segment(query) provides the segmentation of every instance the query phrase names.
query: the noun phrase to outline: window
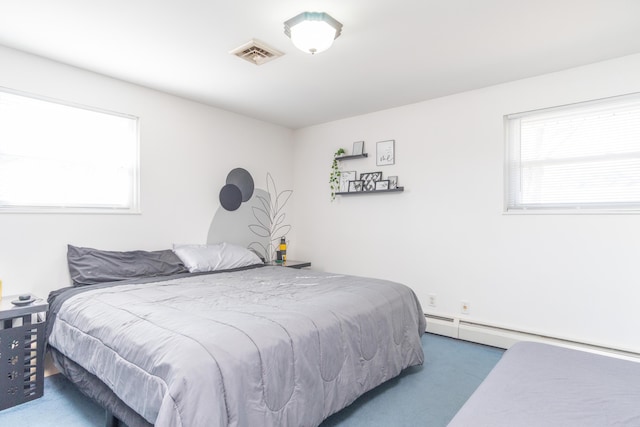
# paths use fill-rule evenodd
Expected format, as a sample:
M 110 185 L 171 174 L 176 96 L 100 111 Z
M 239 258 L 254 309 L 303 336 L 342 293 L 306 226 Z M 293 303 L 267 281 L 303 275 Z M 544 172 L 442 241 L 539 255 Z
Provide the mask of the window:
M 0 212 L 87 212 L 134 213 L 139 211 L 138 192 L 138 121 L 136 117 L 61 102 L 0 88 Z
M 640 94 L 629 95 L 506 116 L 505 120 L 507 137 L 506 146 L 506 212 L 555 213 L 568 213 L 629 212 L 640 213 Z

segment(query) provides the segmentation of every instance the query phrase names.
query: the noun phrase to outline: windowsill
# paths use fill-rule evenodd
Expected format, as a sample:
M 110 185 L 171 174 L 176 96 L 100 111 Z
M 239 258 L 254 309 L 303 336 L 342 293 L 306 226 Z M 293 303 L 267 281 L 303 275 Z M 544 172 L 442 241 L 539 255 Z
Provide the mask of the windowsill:
M 74 215 L 76 214 L 89 215 L 93 214 L 104 215 L 138 215 L 142 214 L 141 209 L 98 209 L 80 208 L 74 209 L 66 208 L 52 209 L 45 208 L 41 209 L 11 208 L 0 208 L 0 214 L 70 214 Z
M 514 216 L 523 215 L 635 215 L 640 214 L 640 209 L 635 210 L 611 209 L 521 209 L 517 210 L 510 210 L 501 212 L 504 215 L 516 215 Z

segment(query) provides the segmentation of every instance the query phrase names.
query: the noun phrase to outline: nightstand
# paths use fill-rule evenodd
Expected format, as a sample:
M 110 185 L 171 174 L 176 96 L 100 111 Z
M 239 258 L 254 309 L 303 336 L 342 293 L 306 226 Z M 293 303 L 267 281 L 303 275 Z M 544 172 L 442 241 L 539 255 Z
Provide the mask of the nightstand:
M 48 302 L 31 295 L 32 302 L 22 305 L 15 305 L 11 302 L 19 299 L 18 295 L 2 296 L 0 303 L 0 410 L 39 398 L 43 395 L 44 377 L 45 333 L 45 326 Z
M 266 263 L 266 265 L 273 266 L 281 266 L 291 268 L 300 269 L 308 267 L 310 267 L 312 262 L 304 261 L 287 260 L 286 262 L 282 263 L 281 263 L 274 261 Z

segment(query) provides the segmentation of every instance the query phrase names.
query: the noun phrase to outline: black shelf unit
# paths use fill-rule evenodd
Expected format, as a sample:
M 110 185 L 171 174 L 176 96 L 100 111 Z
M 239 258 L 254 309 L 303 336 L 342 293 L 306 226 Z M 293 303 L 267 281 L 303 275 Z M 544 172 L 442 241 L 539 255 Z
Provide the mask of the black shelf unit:
M 344 160 L 349 160 L 361 158 L 366 158 L 368 157 L 368 153 L 362 153 L 364 154 L 352 155 L 347 155 L 335 157 L 335 159 L 339 161 Z
M 19 295 L 0 298 L 0 353 L 2 358 L 0 362 L 0 411 L 38 398 L 43 396 L 44 384 L 45 328 L 48 303 L 31 295 L 32 302 L 25 305 L 15 305 L 12 301 L 19 300 Z
M 339 195 L 355 195 L 372 194 L 387 193 L 398 192 L 402 192 L 404 191 L 404 187 L 398 187 L 394 189 L 378 190 L 365 191 L 345 192 L 337 192 L 334 194 Z

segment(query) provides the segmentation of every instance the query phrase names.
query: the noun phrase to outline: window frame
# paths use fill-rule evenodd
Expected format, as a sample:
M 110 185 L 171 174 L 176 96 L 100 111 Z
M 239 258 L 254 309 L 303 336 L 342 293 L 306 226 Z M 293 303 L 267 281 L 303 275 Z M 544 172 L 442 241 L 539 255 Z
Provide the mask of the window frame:
M 132 134 L 135 144 L 132 153 L 135 158 L 131 159 L 129 204 L 123 207 L 93 205 L 89 203 L 80 203 L 76 205 L 66 205 L 62 204 L 54 206 L 43 204 L 0 204 L 0 213 L 44 213 L 49 214 L 53 213 L 62 214 L 113 214 L 124 215 L 141 213 L 140 202 L 140 120 L 138 116 L 91 106 L 13 89 L 0 86 L 0 93 L 5 93 L 63 106 L 131 120 L 134 127 Z
M 580 102 L 504 115 L 504 191 L 503 214 L 513 215 L 530 214 L 560 214 L 564 215 L 587 214 L 640 214 L 640 200 L 635 202 L 612 202 L 578 203 L 573 202 L 561 203 L 551 203 L 527 204 L 522 202 L 522 197 L 513 197 L 518 190 L 512 187 L 521 184 L 522 169 L 520 159 L 521 142 L 520 133 L 521 127 L 519 123 L 522 118 L 541 116 L 556 112 L 584 109 L 591 106 L 604 105 L 620 105 L 625 102 L 632 102 L 637 103 L 640 109 L 640 92 Z M 517 137 L 517 143 L 512 139 Z M 518 175 L 515 179 L 514 172 Z M 517 120 L 518 126 L 514 125 Z

